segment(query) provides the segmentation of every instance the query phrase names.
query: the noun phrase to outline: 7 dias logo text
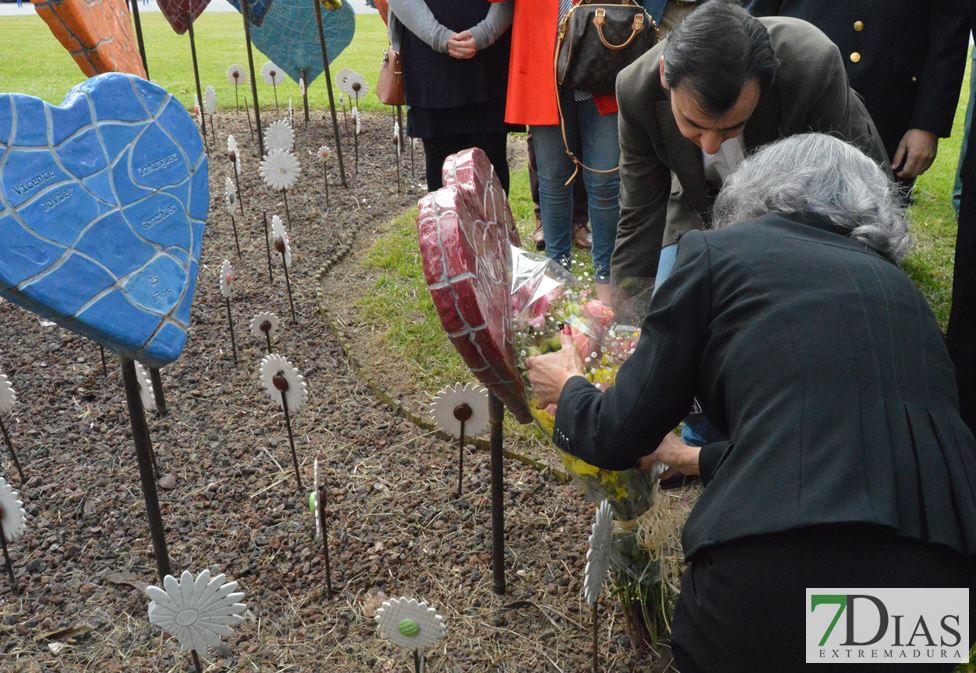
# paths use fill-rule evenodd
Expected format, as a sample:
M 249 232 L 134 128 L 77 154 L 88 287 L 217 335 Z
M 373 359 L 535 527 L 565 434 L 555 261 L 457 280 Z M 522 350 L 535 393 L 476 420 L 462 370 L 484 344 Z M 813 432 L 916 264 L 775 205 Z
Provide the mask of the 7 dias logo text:
M 969 659 L 969 592 L 966 588 L 914 589 L 890 589 L 815 588 L 806 590 L 806 663 L 966 663 Z

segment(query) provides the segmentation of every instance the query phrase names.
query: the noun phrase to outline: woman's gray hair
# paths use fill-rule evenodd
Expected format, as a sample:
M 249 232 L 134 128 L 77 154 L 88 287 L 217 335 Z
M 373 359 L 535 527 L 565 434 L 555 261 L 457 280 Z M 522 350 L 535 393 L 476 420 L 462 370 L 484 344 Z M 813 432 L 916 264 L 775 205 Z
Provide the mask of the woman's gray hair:
M 768 145 L 746 159 L 727 179 L 714 205 L 712 227 L 719 228 L 758 217 L 770 212 L 819 214 L 828 218 L 837 226 L 849 231 L 848 235 L 896 262 L 900 261 L 908 251 L 911 242 L 905 220 L 905 211 L 895 187 L 883 169 L 854 146 L 826 134 L 808 133 L 788 137 Z

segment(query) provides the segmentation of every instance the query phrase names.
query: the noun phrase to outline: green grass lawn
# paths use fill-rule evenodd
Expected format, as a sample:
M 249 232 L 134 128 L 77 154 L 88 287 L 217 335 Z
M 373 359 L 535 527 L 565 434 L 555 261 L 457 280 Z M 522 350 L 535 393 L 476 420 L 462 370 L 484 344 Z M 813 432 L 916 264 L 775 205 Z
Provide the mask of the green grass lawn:
M 0 92 L 18 92 L 37 96 L 53 103 L 60 103 L 69 89 L 86 78 L 69 54 L 59 43 L 39 16 L 0 17 Z M 215 87 L 220 108 L 235 107 L 234 86 L 226 78 L 226 70 L 233 62 L 248 68 L 242 18 L 238 13 L 206 12 L 194 23 L 202 89 L 209 83 Z M 151 78 L 177 97 L 187 106 L 192 106 L 195 92 L 189 38 L 174 33 L 161 13 L 145 13 L 141 15 Z M 332 62 L 332 71 L 347 67 L 364 75 L 371 90 L 361 101 L 361 110 L 377 110 L 382 107 L 373 91 L 387 41 L 385 26 L 377 13 L 356 15 L 356 32 L 352 44 Z M 254 55 L 259 99 L 263 108 L 274 107 L 274 90 L 261 79 L 260 70 L 268 58 L 255 49 Z M 309 87 L 310 106 L 323 109 L 327 103 L 324 75 L 320 75 Z M 298 85 L 289 79 L 277 89 L 279 101 L 283 107 L 291 97 L 296 110 L 302 106 Z M 240 94 L 251 100 L 250 85 L 240 87 Z

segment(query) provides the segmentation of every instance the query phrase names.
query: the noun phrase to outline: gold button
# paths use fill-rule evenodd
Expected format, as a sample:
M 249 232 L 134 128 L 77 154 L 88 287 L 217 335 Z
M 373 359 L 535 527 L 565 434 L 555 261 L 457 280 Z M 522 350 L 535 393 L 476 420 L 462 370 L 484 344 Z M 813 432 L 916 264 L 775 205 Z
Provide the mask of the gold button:
M 858 20 L 854 22 L 853 27 L 856 32 L 861 32 L 864 28 L 864 22 L 860 20 Z
M 860 53 L 855 51 L 850 54 L 850 61 L 855 64 L 860 62 L 861 58 L 861 54 Z
M 918 81 L 918 77 L 917 75 L 913 75 L 911 79 L 912 79 L 912 82 L 916 82 Z

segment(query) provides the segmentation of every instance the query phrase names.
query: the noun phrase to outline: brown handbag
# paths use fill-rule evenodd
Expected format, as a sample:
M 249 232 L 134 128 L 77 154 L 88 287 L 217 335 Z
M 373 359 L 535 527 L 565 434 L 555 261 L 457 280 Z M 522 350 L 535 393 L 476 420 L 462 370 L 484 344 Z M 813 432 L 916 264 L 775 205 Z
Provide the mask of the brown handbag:
M 383 104 L 394 106 L 405 105 L 405 100 L 401 60 L 398 52 L 391 45 L 385 52 L 377 84 L 376 91 L 378 97 Z

